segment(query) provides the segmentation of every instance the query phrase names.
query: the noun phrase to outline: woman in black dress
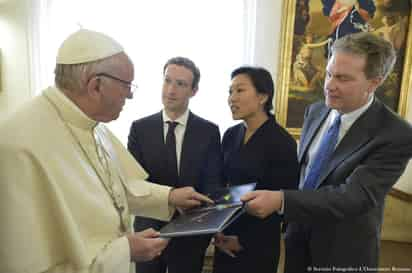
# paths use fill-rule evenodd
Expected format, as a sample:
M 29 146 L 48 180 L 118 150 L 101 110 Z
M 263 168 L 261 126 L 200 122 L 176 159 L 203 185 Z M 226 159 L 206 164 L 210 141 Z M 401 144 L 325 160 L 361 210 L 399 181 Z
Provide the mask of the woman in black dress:
M 274 88 L 272 77 L 268 71 L 262 68 L 254 67 L 240 67 L 232 72 L 231 77 L 232 81 L 228 101 L 234 120 L 243 120 L 243 122 L 228 129 L 225 133 L 222 141 L 225 178 L 229 186 L 257 182 L 256 189 L 275 190 L 297 188 L 298 176 L 298 168 L 296 142 L 277 122 L 271 113 Z M 281 219 L 279 215 L 274 214 L 264 219 L 260 219 L 244 214 L 221 233 L 215 235 L 215 242 L 214 273 L 239 273 L 243 272 L 254 273 L 276 273 L 279 257 L 280 233 L 280 225 Z

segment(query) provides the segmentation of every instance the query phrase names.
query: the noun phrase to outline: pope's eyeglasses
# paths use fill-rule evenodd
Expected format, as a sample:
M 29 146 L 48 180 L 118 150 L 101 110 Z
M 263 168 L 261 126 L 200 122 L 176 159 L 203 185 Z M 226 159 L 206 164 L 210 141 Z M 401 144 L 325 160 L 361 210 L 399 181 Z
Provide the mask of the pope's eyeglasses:
M 115 80 L 122 83 L 128 87 L 130 92 L 133 93 L 137 91 L 138 86 L 132 82 L 127 81 L 106 73 L 99 73 L 94 76 L 99 77 L 104 77 L 109 78 L 113 80 Z

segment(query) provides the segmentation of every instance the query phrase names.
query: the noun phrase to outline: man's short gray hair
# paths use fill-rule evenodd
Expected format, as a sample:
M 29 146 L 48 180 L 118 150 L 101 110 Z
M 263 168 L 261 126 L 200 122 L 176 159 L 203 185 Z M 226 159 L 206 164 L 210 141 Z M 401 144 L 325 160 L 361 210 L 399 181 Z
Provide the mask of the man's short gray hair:
M 391 72 L 396 61 L 396 53 L 391 43 L 379 36 L 366 32 L 359 32 L 361 33 L 349 34 L 335 41 L 335 42 L 332 46 L 332 55 L 337 52 L 343 52 L 366 57 L 366 63 L 364 71 L 368 79 L 379 77 L 381 77 L 383 81 L 389 74 Z

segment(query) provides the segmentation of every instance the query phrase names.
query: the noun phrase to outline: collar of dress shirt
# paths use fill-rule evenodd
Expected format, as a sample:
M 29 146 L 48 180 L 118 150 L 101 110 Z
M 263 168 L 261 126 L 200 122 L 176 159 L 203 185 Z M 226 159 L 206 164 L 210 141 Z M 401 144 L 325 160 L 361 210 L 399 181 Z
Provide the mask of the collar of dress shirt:
M 370 107 L 374 99 L 374 95 L 371 95 L 369 98 L 367 103 L 359 108 L 353 111 L 348 113 L 342 114 L 341 119 L 341 131 L 345 132 L 350 129 L 350 128 L 357 119 Z M 339 114 L 337 110 L 333 109 L 331 112 L 332 117 L 329 122 L 333 122 L 338 114 Z
M 179 117 L 175 120 L 172 120 L 169 116 L 168 118 L 167 114 L 165 110 L 162 111 L 163 122 L 165 123 L 169 121 L 173 121 L 178 122 L 180 126 L 186 127 L 187 121 L 188 121 L 189 113 L 189 109 L 185 109 L 187 110 Z

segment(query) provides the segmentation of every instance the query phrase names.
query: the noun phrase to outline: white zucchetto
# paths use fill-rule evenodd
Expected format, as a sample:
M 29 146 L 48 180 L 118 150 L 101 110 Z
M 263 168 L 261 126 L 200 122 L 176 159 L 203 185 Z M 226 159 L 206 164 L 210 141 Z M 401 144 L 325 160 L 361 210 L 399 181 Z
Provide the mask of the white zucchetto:
M 63 42 L 58 51 L 56 62 L 58 64 L 80 64 L 95 61 L 109 57 L 124 51 L 123 47 L 116 41 L 110 37 L 102 33 L 84 29 L 80 29 L 80 30 L 72 34 Z

